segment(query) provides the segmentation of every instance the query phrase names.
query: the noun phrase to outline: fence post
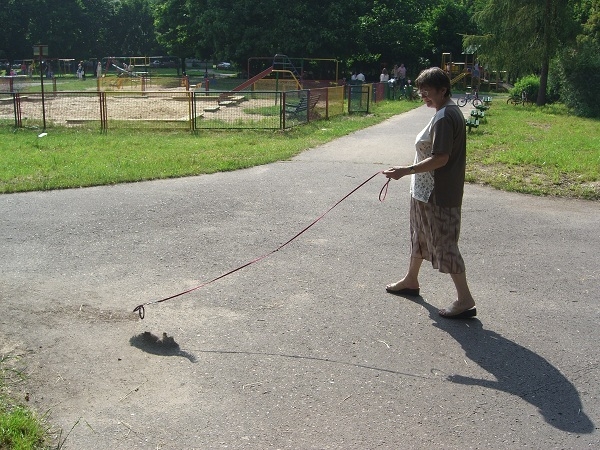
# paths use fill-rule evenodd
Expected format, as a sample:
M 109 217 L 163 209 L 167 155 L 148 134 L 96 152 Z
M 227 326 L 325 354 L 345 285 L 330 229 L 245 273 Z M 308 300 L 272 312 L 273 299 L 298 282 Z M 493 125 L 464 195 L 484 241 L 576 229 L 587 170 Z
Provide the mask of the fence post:
M 15 120 L 15 127 L 19 128 L 22 127 L 21 107 L 20 102 L 20 94 L 18 93 L 13 93 L 14 114 Z
M 107 128 L 108 128 L 107 119 L 107 112 L 106 93 L 102 91 L 98 91 L 99 96 L 100 110 L 100 112 L 101 132 L 106 132 Z
M 189 91 L 188 89 L 187 93 L 188 97 L 189 111 L 189 128 L 192 133 L 195 129 L 196 111 L 195 96 L 195 92 L 193 91 Z
M 282 98 L 280 106 L 282 120 L 281 121 L 282 125 L 282 129 L 286 130 L 286 110 L 285 105 L 287 101 L 287 94 L 285 90 L 282 94 Z

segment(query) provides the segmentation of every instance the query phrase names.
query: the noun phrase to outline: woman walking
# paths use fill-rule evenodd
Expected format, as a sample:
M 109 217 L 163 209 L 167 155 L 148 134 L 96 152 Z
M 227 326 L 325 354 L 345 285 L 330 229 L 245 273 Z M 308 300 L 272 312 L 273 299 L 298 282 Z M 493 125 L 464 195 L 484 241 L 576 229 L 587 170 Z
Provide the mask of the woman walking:
M 439 310 L 441 316 L 449 318 L 470 318 L 476 315 L 475 302 L 468 287 L 464 262 L 458 247 L 461 219 L 461 210 L 464 187 L 466 160 L 466 133 L 464 117 L 457 105 L 451 99 L 451 85 L 449 76 L 439 67 L 423 70 L 415 81 L 419 94 L 428 107 L 435 108 L 436 113 L 429 123 L 416 138 L 416 156 L 412 166 L 393 166 L 383 172 L 385 176 L 396 180 L 404 176 L 411 175 L 410 229 L 411 237 L 411 252 L 408 270 L 404 278 L 387 286 L 386 290 L 392 294 L 418 296 L 420 292 L 418 276 L 423 259 L 430 261 L 433 267 L 441 272 L 450 274 L 457 291 L 457 299 L 447 307 Z

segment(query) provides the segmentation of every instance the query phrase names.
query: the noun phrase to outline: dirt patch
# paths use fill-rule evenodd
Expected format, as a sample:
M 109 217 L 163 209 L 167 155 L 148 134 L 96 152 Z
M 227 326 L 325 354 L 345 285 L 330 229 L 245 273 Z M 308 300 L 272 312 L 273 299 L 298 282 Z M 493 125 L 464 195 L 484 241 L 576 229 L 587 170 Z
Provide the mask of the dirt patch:
M 106 120 L 111 121 L 172 121 L 188 122 L 192 112 L 192 104 L 188 91 L 179 89 L 156 92 L 112 92 L 106 94 Z M 56 95 L 46 95 L 44 99 L 47 123 L 71 126 L 94 121 L 101 121 L 101 110 L 100 97 L 96 92 L 60 93 Z M 195 107 L 196 116 L 231 123 L 238 121 L 255 121 L 267 118 L 279 122 L 279 116 L 266 116 L 258 113 L 259 109 L 275 106 L 275 99 L 248 99 L 243 97 L 235 101 L 222 102 L 217 95 L 207 99 L 197 99 Z M 41 94 L 33 94 L 21 97 L 20 107 L 22 118 L 38 120 L 42 118 L 42 101 Z M 0 119 L 14 120 L 14 102 L 8 97 L 0 102 Z

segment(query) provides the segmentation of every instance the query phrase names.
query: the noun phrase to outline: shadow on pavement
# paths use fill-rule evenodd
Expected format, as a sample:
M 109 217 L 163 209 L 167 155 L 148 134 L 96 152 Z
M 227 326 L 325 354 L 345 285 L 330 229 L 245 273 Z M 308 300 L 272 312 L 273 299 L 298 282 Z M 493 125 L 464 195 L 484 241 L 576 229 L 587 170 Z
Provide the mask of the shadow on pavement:
M 163 356 L 181 356 L 193 363 L 197 363 L 197 358 L 193 355 L 181 349 L 178 343 L 171 337 L 169 337 L 165 332 L 161 338 L 147 331 L 130 338 L 130 344 L 135 347 L 145 352 L 156 355 Z
M 462 346 L 467 357 L 495 377 L 497 381 L 473 378 L 460 375 L 447 376 L 449 381 L 465 385 L 471 385 L 494 389 L 514 395 L 537 407 L 547 423 L 558 429 L 573 433 L 592 433 L 596 426 L 584 412 L 578 391 L 570 381 L 555 367 L 539 355 L 493 331 L 484 329 L 483 325 L 477 318 L 460 320 L 443 319 L 438 313 L 438 309 L 421 298 L 414 300 L 426 308 L 436 327 L 446 332 Z

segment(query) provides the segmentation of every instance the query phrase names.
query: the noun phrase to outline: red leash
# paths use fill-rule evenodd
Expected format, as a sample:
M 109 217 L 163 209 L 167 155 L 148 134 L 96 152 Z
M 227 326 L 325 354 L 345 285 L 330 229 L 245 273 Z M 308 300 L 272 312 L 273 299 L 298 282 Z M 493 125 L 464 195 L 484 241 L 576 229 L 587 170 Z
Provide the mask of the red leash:
M 296 239 L 322 219 L 332 210 L 367 183 L 383 171 L 378 171 L 351 191 L 310 224 L 287 241 L 275 249 L 263 255 L 215 278 L 199 285 L 179 293 L 162 299 L 141 304 L 134 308 L 133 312 L 138 312 L 140 318 L 144 320 L 145 314 L 145 306 L 164 302 L 184 295 L 193 291 L 197 290 L 253 264 L 257 263 L 283 248 Z M 386 198 L 389 185 L 391 179 L 388 179 L 379 193 L 379 199 L 382 203 Z

